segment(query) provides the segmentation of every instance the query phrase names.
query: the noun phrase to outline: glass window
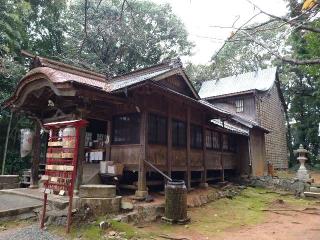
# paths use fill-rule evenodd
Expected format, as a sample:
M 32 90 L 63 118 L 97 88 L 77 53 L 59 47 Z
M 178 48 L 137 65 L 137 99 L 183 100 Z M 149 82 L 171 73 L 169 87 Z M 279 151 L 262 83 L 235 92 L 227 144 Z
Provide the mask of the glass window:
M 186 123 L 181 121 L 176 120 L 172 120 L 172 142 L 173 146 L 178 147 L 185 147 L 186 145 Z
M 200 126 L 195 125 L 191 124 L 190 128 L 191 132 L 190 134 L 191 138 L 191 148 L 202 148 L 203 137 L 202 134 L 202 127 Z
M 115 144 L 139 144 L 140 142 L 140 114 L 136 113 L 132 114 L 128 114 L 119 116 L 114 116 L 113 119 L 113 126 L 112 143 Z
M 166 144 L 167 142 L 167 119 L 164 117 L 159 116 L 154 114 L 149 114 L 148 129 L 148 142 L 152 144 Z
M 234 135 L 229 135 L 229 151 L 234 152 L 236 152 L 236 139 Z
M 213 147 L 213 149 L 220 149 L 221 146 L 220 141 L 220 134 L 218 132 L 212 131 Z
M 243 112 L 244 110 L 244 103 L 243 99 L 239 99 L 235 101 L 236 111 L 237 112 Z
M 212 131 L 208 130 L 205 131 L 206 137 L 206 147 L 207 149 L 211 149 L 213 148 L 212 141 Z
M 229 149 L 229 139 L 227 134 L 222 134 L 222 149 L 228 151 Z

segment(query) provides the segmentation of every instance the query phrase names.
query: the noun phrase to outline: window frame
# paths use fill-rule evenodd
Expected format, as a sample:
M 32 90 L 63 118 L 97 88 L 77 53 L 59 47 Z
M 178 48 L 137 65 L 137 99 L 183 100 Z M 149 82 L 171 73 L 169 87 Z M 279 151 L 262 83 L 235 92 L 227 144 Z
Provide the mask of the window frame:
M 141 119 L 141 114 L 139 113 L 128 113 L 124 114 L 116 115 L 112 116 L 112 142 L 111 140 L 112 145 L 119 145 L 136 144 L 140 144 L 140 139 Z M 120 118 L 124 118 L 125 117 L 136 117 L 130 121 L 132 123 L 128 123 L 125 127 L 125 123 L 121 123 Z M 124 140 L 117 140 L 115 139 L 116 137 L 120 138 L 124 138 Z M 116 131 L 125 132 L 123 133 L 118 133 L 118 137 Z M 133 122 L 136 121 L 136 123 Z M 124 136 L 121 135 L 124 134 Z
M 154 113 L 149 113 L 148 116 L 148 144 L 165 145 L 167 145 L 168 139 L 167 128 L 168 130 L 168 121 L 167 117 Z M 154 131 L 151 131 L 151 124 L 152 118 L 154 118 L 155 124 Z M 160 121 L 164 120 L 164 126 L 160 124 L 162 124 Z M 164 134 L 162 140 L 161 133 Z M 156 135 L 152 136 L 151 135 L 152 133 Z
M 190 124 L 190 148 L 195 149 L 202 149 L 203 147 L 203 133 L 202 126 L 194 124 Z M 200 138 L 198 139 L 199 136 L 198 135 L 200 132 Z M 200 140 L 200 142 L 197 141 Z
M 175 147 L 180 148 L 187 147 L 187 123 L 178 119 L 172 119 L 172 146 Z M 177 128 L 177 129 L 174 128 L 178 127 Z M 177 131 L 177 133 L 174 132 Z
M 239 99 L 235 100 L 235 102 L 236 112 L 239 113 L 244 112 L 244 99 Z
M 217 131 L 209 129 L 206 129 L 206 133 L 209 133 L 208 135 L 206 134 L 206 148 L 210 150 L 221 150 L 221 133 Z M 211 138 L 209 139 L 210 143 L 210 144 L 209 148 L 207 144 L 208 139 L 207 137 Z M 217 144 L 214 143 L 214 135 L 216 136 L 217 142 L 216 142 Z

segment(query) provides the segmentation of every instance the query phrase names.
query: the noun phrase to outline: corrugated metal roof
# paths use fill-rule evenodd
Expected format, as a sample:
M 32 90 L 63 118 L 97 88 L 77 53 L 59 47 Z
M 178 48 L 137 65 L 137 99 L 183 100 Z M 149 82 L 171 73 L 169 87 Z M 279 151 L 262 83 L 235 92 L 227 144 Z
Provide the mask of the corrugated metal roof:
M 206 81 L 207 82 L 203 82 L 201 88 L 198 95 L 202 98 L 207 98 L 237 93 L 245 92 L 253 90 L 266 91 L 270 89 L 274 83 L 276 76 L 277 67 L 272 67 L 274 68 L 270 68 L 257 71 L 231 76 L 224 78 Z
M 212 119 L 211 122 L 230 131 L 239 134 L 247 136 L 249 136 L 249 131 L 248 129 L 244 129 L 234 125 L 226 121 L 224 123 L 219 119 Z
M 235 113 L 222 108 L 218 107 L 211 103 L 205 100 L 198 100 L 200 103 L 214 110 L 225 114 L 229 116 L 229 119 L 241 124 L 241 125 L 245 126 L 250 129 L 254 127 L 260 128 L 266 132 L 269 132 L 269 130 L 261 126 L 256 122 L 251 119 L 239 115 Z

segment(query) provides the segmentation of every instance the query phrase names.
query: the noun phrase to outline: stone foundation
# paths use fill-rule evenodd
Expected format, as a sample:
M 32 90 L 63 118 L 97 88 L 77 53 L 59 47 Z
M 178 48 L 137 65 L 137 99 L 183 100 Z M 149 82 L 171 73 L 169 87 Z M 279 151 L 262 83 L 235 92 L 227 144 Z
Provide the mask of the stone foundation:
M 252 177 L 250 183 L 251 186 L 269 188 L 277 189 L 286 191 L 291 192 L 298 196 L 303 196 L 303 193 L 310 190 L 310 184 L 300 180 L 296 179 L 292 179 L 280 178 L 268 176 L 265 176 L 261 177 Z
M 5 189 L 10 189 L 19 188 L 20 186 L 19 180 L 19 176 L 17 175 L 0 175 L 0 190 Z
M 121 196 L 116 196 L 116 187 L 113 185 L 81 185 L 79 195 L 80 199 L 79 203 L 81 209 L 89 210 L 93 216 L 100 216 L 112 213 L 117 213 L 120 211 L 121 201 Z

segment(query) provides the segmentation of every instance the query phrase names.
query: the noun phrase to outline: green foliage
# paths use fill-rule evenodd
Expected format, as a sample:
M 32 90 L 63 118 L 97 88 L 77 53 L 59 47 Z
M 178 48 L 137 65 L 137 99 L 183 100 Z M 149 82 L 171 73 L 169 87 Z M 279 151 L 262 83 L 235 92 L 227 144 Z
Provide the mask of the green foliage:
M 74 1 L 70 7 L 68 14 L 68 24 L 70 27 L 68 32 L 67 43 L 70 48 L 70 55 L 80 64 L 90 65 L 90 67 L 101 72 L 115 74 L 124 73 L 132 70 L 154 64 L 165 58 L 170 58 L 179 55 L 189 55 L 192 44 L 187 39 L 187 33 L 181 21 L 172 13 L 172 8 L 168 5 L 158 5 L 149 1 L 126 1 L 123 6 L 123 1 L 117 0 L 112 1 L 90 1 L 86 9 L 85 5 L 84 1 Z M 87 11 L 87 21 L 84 23 L 85 15 L 85 8 Z
M 12 95 L 18 82 L 28 69 L 28 61 L 21 57 L 20 50 L 23 49 L 39 55 L 51 58 L 71 64 L 108 74 L 123 73 L 142 67 L 153 65 L 166 58 L 190 54 L 192 45 L 188 40 L 187 33 L 183 24 L 173 13 L 170 5 L 158 5 L 150 1 L 132 0 L 123 1 L 119 0 L 88 0 L 85 8 L 85 0 L 0 0 L 0 104 Z M 28 167 L 29 159 L 19 159 L 19 134 L 17 130 L 24 127 L 32 127 L 31 122 L 26 120 L 24 116 L 15 115 L 12 125 L 13 129 L 10 134 L 7 164 L 7 173 L 15 173 L 23 168 Z M 8 111 L 0 109 L 0 157 L 0 164 L 2 160 L 3 149 L 9 118 Z

